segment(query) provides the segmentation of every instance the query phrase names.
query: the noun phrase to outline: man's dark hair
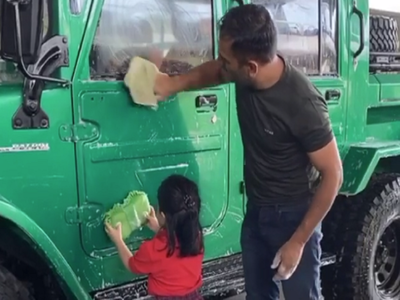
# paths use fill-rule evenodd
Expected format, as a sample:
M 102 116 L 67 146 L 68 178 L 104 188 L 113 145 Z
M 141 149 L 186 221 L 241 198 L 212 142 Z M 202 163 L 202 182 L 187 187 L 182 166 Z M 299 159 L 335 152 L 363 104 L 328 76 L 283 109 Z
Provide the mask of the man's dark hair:
M 220 38 L 227 38 L 232 40 L 232 50 L 239 60 L 244 60 L 253 59 L 264 63 L 268 63 L 272 60 L 276 53 L 277 47 L 277 33 L 275 25 L 268 10 L 263 5 L 247 4 L 230 9 L 220 21 Z

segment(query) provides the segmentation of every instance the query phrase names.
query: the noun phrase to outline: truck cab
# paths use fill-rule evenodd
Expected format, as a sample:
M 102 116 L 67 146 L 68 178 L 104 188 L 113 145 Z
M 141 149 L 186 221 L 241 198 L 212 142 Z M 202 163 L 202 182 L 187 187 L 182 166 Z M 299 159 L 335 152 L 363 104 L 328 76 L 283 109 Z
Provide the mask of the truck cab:
M 129 273 L 120 262 L 117 251 L 104 232 L 104 213 L 134 189 L 148 193 L 151 204 L 157 204 L 157 189 L 163 179 L 172 174 L 181 174 L 193 179 L 199 186 L 203 201 L 201 220 L 205 236 L 204 284 L 202 291 L 204 296 L 220 295 L 232 290 L 244 291 L 239 238 L 247 199 L 243 175 L 243 152 L 236 113 L 235 86 L 231 84 L 180 93 L 161 103 L 156 110 L 134 104 L 123 82 L 131 57 L 138 56 L 149 60 L 173 77 L 218 56 L 218 20 L 233 6 L 254 3 L 263 5 L 270 11 L 278 30 L 278 50 L 292 64 L 306 73 L 327 101 L 333 129 L 343 162 L 344 183 L 332 209 L 323 223 L 322 286 L 325 299 L 398 299 L 400 295 L 400 190 L 400 62 L 398 22 L 400 18 L 400 9 L 386 1 L 314 0 L 128 0 L 5 0 L 0 3 L 0 203 L 0 293 L 12 295 L 8 299 L 34 300 L 51 299 L 142 299 L 148 297 L 145 279 Z M 133 252 L 145 240 L 151 238 L 151 232 L 145 228 L 134 233 L 127 242 Z

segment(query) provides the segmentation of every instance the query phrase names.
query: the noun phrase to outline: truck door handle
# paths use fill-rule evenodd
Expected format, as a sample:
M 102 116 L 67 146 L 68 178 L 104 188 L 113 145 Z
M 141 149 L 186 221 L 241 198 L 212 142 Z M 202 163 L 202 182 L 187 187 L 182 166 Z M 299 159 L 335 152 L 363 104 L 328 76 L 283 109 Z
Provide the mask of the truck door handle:
M 357 7 L 356 1 L 354 1 L 353 4 L 352 13 L 353 13 L 357 15 L 359 19 L 360 33 L 360 44 L 359 48 L 354 54 L 354 60 L 358 59 L 357 58 L 362 52 L 365 46 L 364 41 L 364 30 L 365 32 L 364 23 L 364 18 L 363 14 Z
M 325 93 L 325 100 L 328 101 L 335 100 L 339 100 L 339 99 L 341 95 L 341 91 L 336 89 L 332 89 L 334 90 L 327 90 Z
M 198 111 L 216 111 L 218 99 L 216 95 L 199 95 L 201 96 L 197 96 L 195 100 L 195 104 Z

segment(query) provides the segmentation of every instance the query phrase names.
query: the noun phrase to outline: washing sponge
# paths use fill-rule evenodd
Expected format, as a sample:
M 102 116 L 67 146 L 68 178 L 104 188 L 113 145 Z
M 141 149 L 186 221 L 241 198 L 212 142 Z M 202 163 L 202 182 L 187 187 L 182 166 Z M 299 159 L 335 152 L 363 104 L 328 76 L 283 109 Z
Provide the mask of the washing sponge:
M 115 227 L 117 223 L 121 223 L 122 227 L 122 236 L 124 240 L 128 238 L 132 233 L 134 231 L 141 227 L 145 224 L 147 220 L 147 216 L 150 211 L 150 204 L 146 193 L 139 191 L 131 191 L 122 203 L 115 204 L 105 215 L 105 222 L 110 224 Z
M 158 101 L 154 93 L 154 85 L 157 74 L 159 74 L 159 70 L 156 65 L 149 61 L 136 56 L 131 61 L 126 76 L 125 74 L 124 83 L 128 88 L 133 101 L 137 104 L 142 105 L 149 106 L 153 108 L 158 108 Z

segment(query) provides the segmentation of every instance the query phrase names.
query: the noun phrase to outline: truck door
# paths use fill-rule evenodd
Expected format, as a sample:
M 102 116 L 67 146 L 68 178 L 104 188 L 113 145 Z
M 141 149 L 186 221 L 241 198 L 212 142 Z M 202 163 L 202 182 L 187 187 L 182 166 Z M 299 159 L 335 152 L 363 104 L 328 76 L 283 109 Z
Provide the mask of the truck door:
M 199 185 L 203 202 L 201 220 L 206 230 L 206 243 L 214 237 L 219 238 L 218 227 L 224 218 L 228 203 L 228 179 L 229 90 L 228 85 L 205 90 L 180 93 L 174 99 L 161 103 L 157 110 L 134 105 L 122 81 L 130 60 L 135 55 L 151 60 L 163 71 L 176 75 L 215 57 L 213 33 L 213 13 L 216 8 L 211 0 L 184 1 L 176 0 L 151 0 L 143 1 L 105 0 L 103 7 L 94 10 L 93 20 L 99 20 L 98 26 L 88 27 L 75 76 L 73 98 L 76 131 L 80 133 L 76 145 L 79 187 L 80 210 L 82 215 L 81 234 L 83 247 L 86 253 L 94 257 L 109 256 L 112 244 L 105 234 L 101 215 L 116 203 L 122 201 L 130 190 L 143 190 L 148 194 L 152 204 L 156 205 L 157 190 L 162 180 L 172 174 L 181 174 L 193 179 Z M 147 228 L 134 234 L 129 241 L 133 248 L 137 248 L 143 240 L 152 236 Z M 217 248 L 213 253 L 219 256 Z
M 265 5 L 272 15 L 278 30 L 278 49 L 289 62 L 307 74 L 325 98 L 328 104 L 333 130 L 339 146 L 343 145 L 345 136 L 345 121 L 347 88 L 346 81 L 348 74 L 348 59 L 339 59 L 338 52 L 345 47 L 345 35 L 340 36 L 344 43 L 339 43 L 337 31 L 343 26 L 338 21 L 338 0 L 300 0 L 284 1 L 252 0 L 253 3 Z

